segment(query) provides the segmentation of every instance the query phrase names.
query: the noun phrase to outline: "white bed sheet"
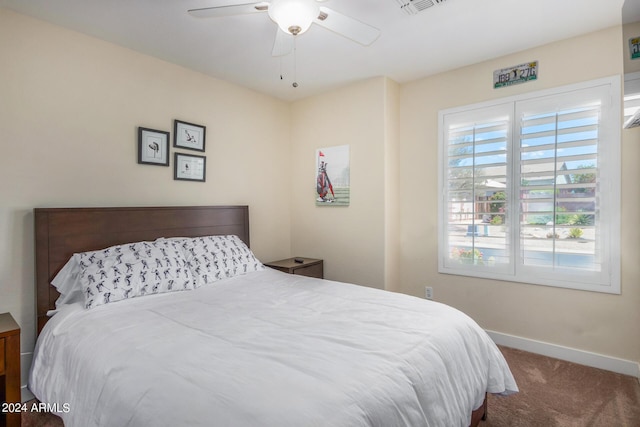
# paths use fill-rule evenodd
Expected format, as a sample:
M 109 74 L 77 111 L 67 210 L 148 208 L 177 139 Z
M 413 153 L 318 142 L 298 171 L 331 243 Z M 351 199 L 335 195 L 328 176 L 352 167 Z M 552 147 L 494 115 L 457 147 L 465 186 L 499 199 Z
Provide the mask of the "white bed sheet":
M 464 313 L 442 304 L 382 290 L 286 274 L 269 269 L 221 281 L 195 290 L 136 298 L 86 310 L 79 304 L 64 306 L 48 323 L 38 339 L 28 385 L 37 398 L 46 403 L 68 404 L 69 411 L 61 414 L 66 427 L 117 426 L 251 426 L 381 426 L 469 426 L 471 412 L 482 404 L 485 392 L 509 394 L 518 390 L 504 357 L 484 331 Z

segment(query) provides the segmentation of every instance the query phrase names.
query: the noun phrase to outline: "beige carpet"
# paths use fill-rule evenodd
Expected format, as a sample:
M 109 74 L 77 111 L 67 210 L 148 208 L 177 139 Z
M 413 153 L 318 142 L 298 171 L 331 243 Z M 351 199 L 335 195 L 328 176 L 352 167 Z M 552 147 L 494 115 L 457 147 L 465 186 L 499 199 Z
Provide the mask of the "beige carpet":
M 640 427 L 640 384 L 637 378 L 592 368 L 509 348 L 500 347 L 519 386 L 520 393 L 504 398 L 497 396 L 489 396 L 488 405 L 488 420 L 480 426 L 487 427 L 607 427 Z
M 636 378 L 566 362 L 513 349 L 501 347 L 519 386 L 521 393 L 507 397 L 489 396 L 488 420 L 480 423 L 480 427 L 640 427 L 640 384 Z M 63 427 L 61 419 L 51 414 L 23 414 L 22 427 Z M 210 425 L 215 426 L 215 421 Z

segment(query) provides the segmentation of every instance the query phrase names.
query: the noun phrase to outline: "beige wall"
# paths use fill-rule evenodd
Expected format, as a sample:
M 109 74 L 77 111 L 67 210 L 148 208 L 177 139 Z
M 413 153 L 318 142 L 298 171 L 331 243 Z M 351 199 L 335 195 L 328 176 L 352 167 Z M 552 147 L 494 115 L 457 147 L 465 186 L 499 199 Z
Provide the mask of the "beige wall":
M 640 277 L 638 267 L 639 237 L 637 223 L 640 194 L 637 187 L 639 177 L 637 163 L 640 158 L 638 135 L 625 132 L 623 141 L 622 192 L 622 296 L 437 274 L 437 178 L 438 164 L 437 153 L 438 135 L 437 114 L 439 110 L 508 96 L 622 73 L 620 41 L 622 36 L 620 28 L 614 28 L 489 61 L 404 85 L 401 90 L 401 129 L 400 134 L 402 254 L 401 258 L 402 291 L 422 297 L 426 283 L 434 287 L 435 299 L 459 308 L 473 317 L 482 327 L 503 333 L 635 361 L 640 361 L 640 338 L 636 327 L 640 322 Z M 536 82 L 494 90 L 491 83 L 493 70 L 539 59 L 540 73 Z
M 640 37 L 640 22 L 636 22 L 634 23 L 630 23 L 623 26 L 623 35 L 622 40 L 623 46 L 624 68 L 624 73 L 639 72 L 640 70 L 640 59 L 631 60 L 629 46 L 629 39 L 637 37 Z
M 292 231 L 292 250 L 296 255 L 323 258 L 325 262 L 325 278 L 367 285 L 383 289 L 385 285 L 385 226 L 386 220 L 385 209 L 388 174 L 385 158 L 388 140 L 385 133 L 388 121 L 393 119 L 387 111 L 388 98 L 397 90 L 395 83 L 385 78 L 374 78 L 341 89 L 293 103 L 292 108 L 292 207 L 291 211 Z M 350 145 L 350 168 L 351 198 L 349 207 L 327 206 L 315 207 L 315 149 L 341 145 Z
M 34 302 L 33 207 L 244 204 L 250 205 L 252 247 L 260 259 L 276 259 L 290 255 L 290 108 L 288 104 L 132 51 L 13 13 L 0 8 L 0 217 L 0 312 L 10 311 L 22 326 L 22 352 L 30 353 L 34 345 Z M 173 167 L 150 166 L 137 164 L 137 127 L 141 126 L 173 132 L 173 119 L 179 119 L 207 126 L 207 183 L 173 181 Z M 29 368 L 29 354 L 23 357 L 23 373 Z
M 399 112 L 400 100 L 400 85 L 387 78 L 385 96 L 385 139 L 384 143 L 385 149 L 385 197 L 384 201 L 385 217 L 385 289 L 392 291 L 400 291 L 401 285 L 400 256 L 401 252 L 400 229 L 400 172 L 401 168 L 399 160 L 400 152 L 400 142 L 399 138 L 400 120 Z

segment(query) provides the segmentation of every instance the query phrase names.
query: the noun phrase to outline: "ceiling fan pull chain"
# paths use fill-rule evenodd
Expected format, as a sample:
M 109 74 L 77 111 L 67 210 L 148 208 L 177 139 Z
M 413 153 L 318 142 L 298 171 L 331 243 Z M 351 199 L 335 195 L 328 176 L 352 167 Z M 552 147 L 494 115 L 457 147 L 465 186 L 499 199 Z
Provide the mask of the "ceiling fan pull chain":
M 296 53 L 297 49 L 297 37 L 294 36 L 293 53 L 294 70 L 293 75 L 293 80 L 294 80 L 292 85 L 295 89 L 296 88 L 298 87 L 297 78 L 297 57 Z

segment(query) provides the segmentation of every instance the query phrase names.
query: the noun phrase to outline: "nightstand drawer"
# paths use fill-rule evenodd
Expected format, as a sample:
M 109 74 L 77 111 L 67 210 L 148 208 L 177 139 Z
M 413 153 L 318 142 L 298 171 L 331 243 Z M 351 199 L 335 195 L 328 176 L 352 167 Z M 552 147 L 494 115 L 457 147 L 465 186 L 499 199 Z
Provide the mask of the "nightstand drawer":
M 10 403 L 21 403 L 20 355 L 20 328 L 13 318 L 9 313 L 0 313 L 0 401 Z M 19 411 L 18 412 L 0 413 L 0 426 L 5 427 L 20 427 L 21 423 L 21 415 Z
M 298 275 L 309 276 L 307 277 L 323 278 L 323 263 L 315 264 L 294 269 L 292 274 Z
M 4 338 L 0 338 L 0 375 L 4 375 L 5 373 L 5 340 Z
M 287 273 L 296 275 L 300 275 L 323 279 L 323 259 L 296 257 L 265 263 L 264 265 L 271 268 Z M 301 261 L 303 262 L 296 262 L 296 259 Z

